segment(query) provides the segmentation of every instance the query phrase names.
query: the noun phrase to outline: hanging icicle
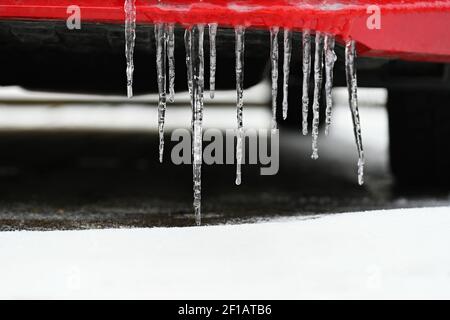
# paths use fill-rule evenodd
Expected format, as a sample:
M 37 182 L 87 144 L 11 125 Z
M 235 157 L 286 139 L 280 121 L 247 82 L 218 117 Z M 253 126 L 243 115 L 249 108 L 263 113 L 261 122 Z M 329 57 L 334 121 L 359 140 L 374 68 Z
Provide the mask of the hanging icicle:
M 358 107 L 357 90 L 357 79 L 355 63 L 356 55 L 355 41 L 351 40 L 346 42 L 345 53 L 345 64 L 347 84 L 349 95 L 349 104 L 351 111 L 354 130 L 355 139 L 358 152 L 358 182 L 361 186 L 364 182 L 364 164 L 365 164 L 363 147 L 362 140 L 360 119 Z
M 201 225 L 201 182 L 203 119 L 205 81 L 204 76 L 204 24 L 198 24 L 185 30 L 184 41 L 186 53 L 187 81 L 191 101 L 192 113 L 193 198 L 194 213 L 197 225 Z M 331 121 L 332 104 L 333 70 L 336 59 L 334 36 L 317 32 L 315 37 L 313 114 L 312 131 L 312 159 L 318 159 L 319 109 L 323 80 L 323 69 L 325 65 L 326 134 L 328 134 Z M 159 96 L 158 110 L 159 158 L 162 163 L 164 147 L 164 125 L 166 106 L 166 64 L 168 59 L 169 89 L 169 101 L 173 101 L 174 95 L 175 71 L 174 48 L 175 44 L 173 24 L 157 23 L 155 27 L 157 76 Z M 241 169 L 244 153 L 243 146 L 244 138 L 243 115 L 245 28 L 238 25 L 235 29 L 235 40 L 237 113 L 236 184 L 241 184 Z M 361 135 L 361 129 L 357 97 L 357 82 L 355 62 L 356 56 L 355 41 L 347 41 L 345 51 L 345 65 L 350 106 L 358 155 L 358 181 L 361 186 L 364 182 L 364 154 Z M 302 133 L 307 134 L 308 130 L 309 86 L 311 70 L 311 34 L 307 30 L 303 32 L 303 54 Z M 127 79 L 128 95 L 132 96 L 133 55 L 135 32 L 135 23 L 134 0 L 125 0 L 125 11 L 127 15 L 125 28 L 127 67 Z M 276 130 L 278 78 L 278 27 L 272 27 L 270 31 L 272 94 L 272 130 Z M 283 84 L 282 118 L 286 119 L 288 108 L 288 91 L 292 42 L 292 32 L 288 29 L 284 29 Z M 210 54 L 210 96 L 214 99 L 216 63 L 216 44 L 217 24 L 212 22 L 209 26 Z
M 158 121 L 159 143 L 159 161 L 162 162 L 163 160 L 164 142 L 164 128 L 166 105 L 166 63 L 167 49 L 166 45 L 167 41 L 166 28 L 165 24 L 161 23 L 155 25 L 156 53 L 157 77 L 158 89 L 159 93 L 158 114 Z
M 125 46 L 126 64 L 127 66 L 126 70 L 127 80 L 127 95 L 129 99 L 133 96 L 133 83 L 134 61 L 134 52 L 136 33 L 136 11 L 135 0 L 125 0 L 124 6 L 125 16 Z
M 303 59 L 302 64 L 303 77 L 302 100 L 302 131 L 303 135 L 308 135 L 308 124 L 309 102 L 309 88 L 311 69 L 311 36 L 309 30 L 304 30 L 302 36 Z
M 216 37 L 218 24 L 216 23 L 210 23 L 209 26 L 209 33 L 210 55 L 210 81 L 209 88 L 210 98 L 214 100 L 215 90 L 215 84 L 216 62 Z
M 277 102 L 278 80 L 278 37 L 279 27 L 274 26 L 270 28 L 270 38 L 271 68 L 272 90 L 272 130 L 278 129 L 277 128 L 276 114 L 277 110 Z
M 174 28 L 174 24 L 168 24 L 167 27 L 167 50 L 169 69 L 169 102 L 174 102 L 175 92 L 175 57 L 174 53 L 175 47 Z
M 323 70 L 323 35 L 321 32 L 317 32 L 315 37 L 314 78 L 314 90 L 313 111 L 312 134 L 312 159 L 318 159 L 318 146 L 319 124 L 320 97 L 322 92 Z
M 191 28 L 187 28 L 186 30 L 185 28 L 184 38 L 186 57 L 187 76 L 187 80 L 188 90 L 191 97 L 192 95 L 192 79 L 191 54 Z
M 325 86 L 326 110 L 325 131 L 325 135 L 329 135 L 329 130 L 331 123 L 332 108 L 333 104 L 332 98 L 333 78 L 333 73 L 334 65 L 337 59 L 334 49 L 335 45 L 335 39 L 333 35 L 328 34 L 325 35 L 324 46 L 325 54 L 324 52 L 325 60 L 325 73 L 326 77 Z
M 186 55 L 186 59 L 187 81 L 187 85 L 191 103 L 192 116 L 191 119 L 191 129 L 193 130 L 194 108 L 193 104 L 192 103 L 192 66 L 191 51 L 192 35 L 192 31 L 191 27 L 185 29 L 184 38 L 185 49 Z
M 190 30 L 191 37 L 190 52 L 191 61 L 190 65 L 192 77 L 192 95 L 193 117 L 193 184 L 194 200 L 193 202 L 195 217 L 197 225 L 201 225 L 201 176 L 202 154 L 202 132 L 203 110 L 204 86 L 204 52 L 203 48 L 204 30 L 204 25 L 197 25 Z
M 282 104 L 283 116 L 284 121 L 287 117 L 288 107 L 288 93 L 289 83 L 290 65 L 292 46 L 292 34 L 290 30 L 285 28 L 284 31 L 284 48 L 283 71 L 283 100 Z
M 236 178 L 235 182 L 237 186 L 241 184 L 241 169 L 243 150 L 243 138 L 244 134 L 243 125 L 243 95 L 244 89 L 243 85 L 244 77 L 244 64 L 245 36 L 245 28 L 241 26 L 237 26 L 235 29 L 235 39 L 236 75 L 237 108 L 237 135 L 236 158 L 237 162 L 236 173 Z

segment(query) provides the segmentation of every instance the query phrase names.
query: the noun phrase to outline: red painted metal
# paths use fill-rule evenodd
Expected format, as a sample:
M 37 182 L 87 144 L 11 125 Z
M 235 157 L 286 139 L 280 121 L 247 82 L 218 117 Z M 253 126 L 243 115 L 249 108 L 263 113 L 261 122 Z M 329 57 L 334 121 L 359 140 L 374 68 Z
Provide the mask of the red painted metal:
M 171 22 L 187 25 L 198 23 L 216 22 L 225 26 L 242 25 L 255 28 L 274 26 L 286 27 L 296 30 L 307 29 L 335 34 L 341 40 L 351 38 L 357 41 L 359 54 L 370 56 L 380 56 L 429 61 L 443 61 L 450 62 L 450 0 L 439 1 L 409 0 L 246 0 L 202 0 L 198 1 L 188 0 L 136 0 L 138 23 Z M 0 19 L 14 18 L 18 19 L 66 19 L 69 15 L 66 8 L 71 5 L 78 5 L 81 9 L 82 21 L 122 23 L 124 18 L 123 5 L 125 0 L 0 0 Z M 381 28 L 372 30 L 367 27 L 367 20 L 372 13 L 367 11 L 370 5 L 377 5 L 381 11 Z

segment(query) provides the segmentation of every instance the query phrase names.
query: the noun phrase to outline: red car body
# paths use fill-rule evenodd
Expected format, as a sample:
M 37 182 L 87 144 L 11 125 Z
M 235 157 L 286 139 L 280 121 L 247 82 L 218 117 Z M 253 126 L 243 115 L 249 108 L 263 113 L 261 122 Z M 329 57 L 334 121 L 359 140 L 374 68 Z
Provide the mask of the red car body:
M 450 62 L 450 1 L 396 0 L 308 0 L 304 1 L 274 0 L 250 0 L 246 1 L 208 0 L 193 1 L 189 0 L 136 0 L 137 23 L 171 22 L 185 25 L 214 22 L 227 26 L 242 25 L 253 27 L 281 26 L 301 31 L 307 29 L 335 34 L 341 40 L 351 38 L 357 41 L 359 54 L 369 56 L 394 57 L 411 60 Z M 0 4 L 0 19 L 68 19 L 67 7 L 75 4 L 80 7 L 83 21 L 124 23 L 124 0 L 2 0 Z M 367 28 L 367 22 L 378 8 L 380 15 L 380 28 Z

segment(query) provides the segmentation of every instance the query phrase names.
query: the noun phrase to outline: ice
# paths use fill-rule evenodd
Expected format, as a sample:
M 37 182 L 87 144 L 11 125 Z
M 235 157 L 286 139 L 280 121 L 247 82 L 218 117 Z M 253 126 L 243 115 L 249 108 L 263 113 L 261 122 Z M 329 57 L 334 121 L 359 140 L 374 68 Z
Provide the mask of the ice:
M 325 70 L 326 79 L 325 84 L 326 113 L 325 128 L 325 135 L 329 135 L 329 130 L 331 123 L 332 107 L 333 103 L 332 99 L 333 73 L 334 65 L 337 59 L 334 49 L 335 45 L 335 39 L 333 35 L 327 34 L 326 33 L 324 42 Z
M 355 139 L 358 152 L 358 182 L 361 186 L 364 182 L 364 163 L 365 165 L 363 146 L 362 141 L 360 120 L 358 108 L 357 91 L 357 79 L 355 63 L 356 56 L 355 41 L 351 40 L 346 42 L 345 53 L 345 64 L 347 84 L 349 96 L 349 104 L 351 111 L 354 130 Z
M 186 53 L 187 81 L 189 93 L 191 98 L 192 121 L 193 191 L 193 202 L 196 224 L 201 225 L 201 177 L 202 155 L 202 130 L 205 85 L 204 72 L 204 24 L 198 24 L 185 30 L 184 40 Z M 314 71 L 314 94 L 312 106 L 313 111 L 312 132 L 312 159 L 318 159 L 319 109 L 323 80 L 323 69 L 325 64 L 326 135 L 328 134 L 331 121 L 332 101 L 331 92 L 333 84 L 333 70 L 336 59 L 334 36 L 317 32 L 315 36 Z M 174 95 L 175 66 L 174 55 L 174 24 L 169 24 L 160 23 L 155 25 L 156 51 L 159 96 L 158 113 L 158 123 L 160 144 L 159 149 L 159 158 L 162 163 L 164 144 L 164 122 L 166 107 L 166 59 L 168 59 L 169 79 L 169 101 L 173 101 Z M 243 115 L 245 27 L 241 26 L 235 26 L 235 33 L 237 132 L 236 159 L 236 184 L 241 185 L 241 169 L 243 157 L 243 142 L 244 136 Z M 349 41 L 346 45 L 346 71 L 349 94 L 349 101 L 351 110 L 358 153 L 358 178 L 359 184 L 363 184 L 364 158 L 358 109 L 356 71 L 354 63 L 356 54 L 354 41 Z M 311 34 L 307 29 L 302 35 L 303 55 L 302 131 L 305 136 L 308 132 L 309 86 L 311 74 Z M 272 88 L 272 129 L 276 130 L 277 124 L 278 58 L 279 60 L 278 41 L 279 27 L 270 27 L 270 52 Z M 286 119 L 288 110 L 288 89 L 292 48 L 292 31 L 284 28 L 283 85 L 283 95 L 282 110 L 283 118 Z M 217 22 L 209 25 L 210 55 L 210 77 L 209 81 L 210 97 L 214 98 L 215 87 Z M 133 50 L 134 43 L 130 44 L 129 39 L 134 40 L 134 29 L 129 21 L 126 28 L 127 46 L 127 76 L 132 78 L 133 64 L 129 57 Z
M 292 46 L 292 32 L 288 29 L 284 29 L 284 48 L 283 71 L 283 100 L 282 104 L 283 112 L 283 119 L 287 119 L 288 105 L 288 91 L 289 81 L 290 65 Z
M 303 135 L 307 135 L 308 131 L 308 120 L 309 98 L 309 86 L 311 70 L 311 36 L 309 30 L 304 30 L 302 36 L 303 59 L 302 64 L 303 77 L 302 100 L 302 131 Z
M 277 102 L 278 80 L 278 37 L 279 27 L 274 26 L 270 28 L 270 36 L 271 68 L 272 90 L 272 130 L 277 129 L 276 112 L 277 114 Z
M 158 89 L 159 93 L 158 114 L 159 147 L 159 161 L 162 162 L 163 160 L 164 142 L 164 128 L 166 105 L 166 53 L 167 49 L 166 45 L 167 41 L 166 26 L 162 23 L 155 24 L 156 53 L 157 77 Z
M 237 26 L 235 29 L 235 45 L 236 67 L 236 81 L 237 103 L 237 135 L 236 158 L 237 163 L 236 172 L 236 178 L 235 182 L 237 186 L 241 184 L 241 171 L 242 157 L 243 121 L 243 93 L 244 89 L 243 85 L 244 75 L 244 68 L 245 32 L 245 28 L 241 26 Z
M 186 56 L 187 81 L 187 84 L 189 95 L 191 99 L 191 107 L 192 111 L 191 124 L 191 128 L 193 132 L 194 111 L 194 107 L 192 103 L 192 69 L 191 50 L 192 34 L 192 30 L 189 26 L 189 28 L 185 29 L 184 40 Z M 193 147 L 192 150 L 193 152 Z
M 216 23 L 210 23 L 209 26 L 209 33 L 210 55 L 210 81 L 209 88 L 210 98 L 213 99 L 215 94 L 215 84 L 216 62 L 216 37 L 218 24 Z
M 52 231 L 27 231 L 1 232 L 0 267 L 1 299 L 131 299 L 219 299 L 321 299 L 450 299 L 450 293 L 448 245 L 450 241 L 450 206 L 421 208 L 365 211 L 314 216 L 271 217 L 251 223 L 224 224 L 199 228 L 128 228 Z M 81 286 L 71 286 L 75 282 Z M 235 315 L 235 319 L 244 319 Z
M 191 28 L 190 28 L 185 29 L 184 39 L 186 56 L 187 77 L 187 81 L 188 89 L 190 96 L 192 96 L 192 77 L 191 58 L 190 54 L 191 48 Z
M 135 43 L 136 31 L 136 11 L 135 0 L 125 0 L 124 6 L 125 16 L 125 50 L 127 69 L 126 67 L 127 83 L 127 95 L 130 99 L 133 95 L 133 81 L 134 63 L 133 59 Z
M 201 225 L 201 176 L 202 154 L 202 134 L 204 83 L 204 51 L 203 47 L 204 33 L 204 25 L 200 24 L 193 27 L 190 32 L 190 37 L 191 41 L 190 48 L 190 54 L 191 60 L 190 65 L 192 77 L 192 95 L 193 117 L 193 184 L 194 200 L 193 202 L 195 217 L 197 225 Z
M 312 108 L 313 110 L 312 133 L 312 152 L 311 159 L 318 159 L 318 146 L 319 124 L 319 120 L 320 98 L 322 90 L 323 74 L 323 43 L 324 38 L 322 32 L 317 32 L 315 38 L 315 46 L 314 69 L 314 91 L 313 104 Z
M 169 102 L 174 102 L 175 92 L 175 59 L 174 52 L 175 48 L 174 29 L 174 24 L 168 24 L 167 27 L 167 49 L 169 68 Z

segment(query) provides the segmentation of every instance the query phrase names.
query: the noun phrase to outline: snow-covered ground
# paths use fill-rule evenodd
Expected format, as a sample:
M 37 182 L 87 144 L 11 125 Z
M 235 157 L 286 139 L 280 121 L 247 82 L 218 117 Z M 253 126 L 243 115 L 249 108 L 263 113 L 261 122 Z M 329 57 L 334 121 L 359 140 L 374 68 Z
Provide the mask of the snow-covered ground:
M 450 207 L 442 207 L 353 213 L 322 216 L 311 219 L 293 218 L 253 224 L 212 226 L 203 227 L 37 232 L 0 232 L 0 298 L 148 298 L 213 299 L 344 298 L 450 298 Z

